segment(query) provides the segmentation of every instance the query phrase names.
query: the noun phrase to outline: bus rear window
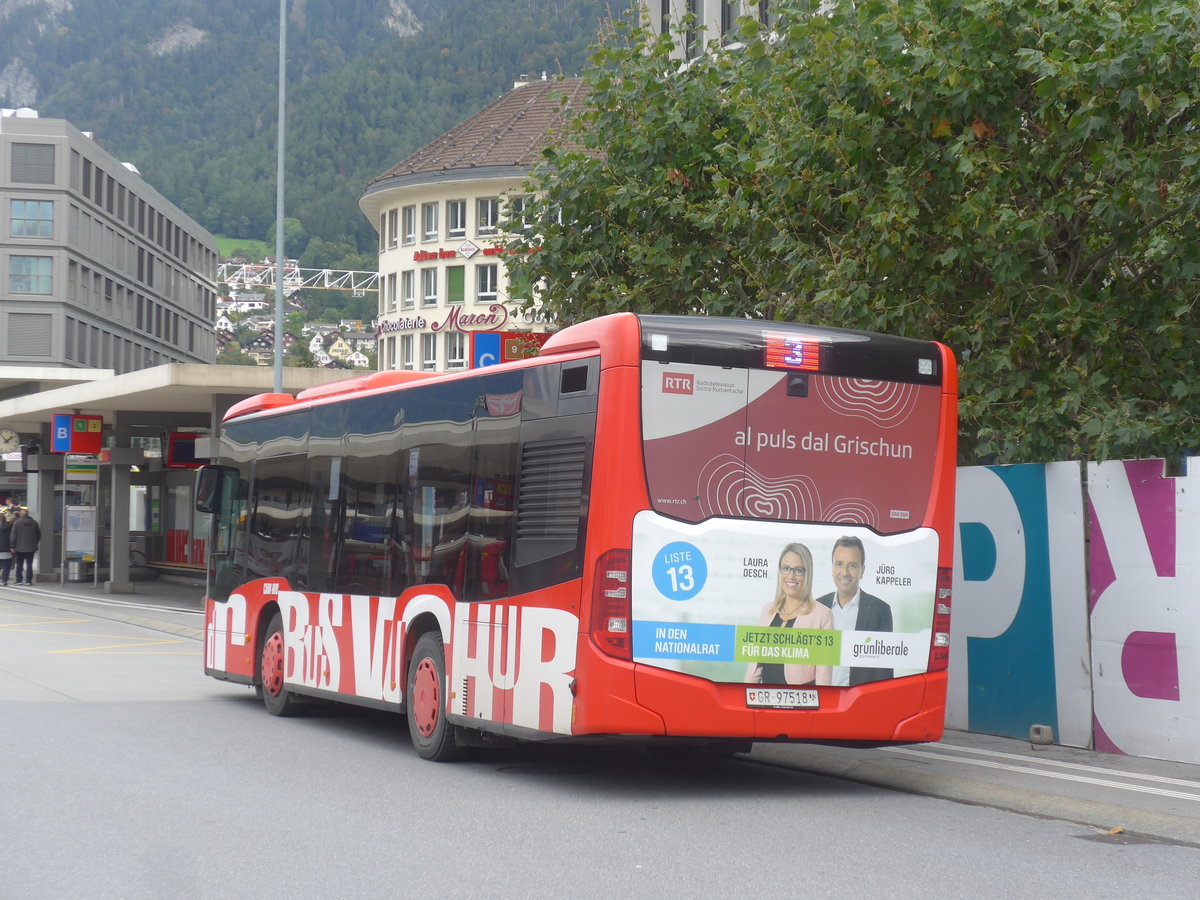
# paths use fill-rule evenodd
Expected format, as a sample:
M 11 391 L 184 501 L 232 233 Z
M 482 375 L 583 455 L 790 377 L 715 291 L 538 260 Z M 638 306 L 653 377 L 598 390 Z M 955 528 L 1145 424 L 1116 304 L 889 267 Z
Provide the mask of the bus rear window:
M 938 385 L 900 382 L 788 369 L 739 368 L 643 360 L 642 416 L 648 486 L 653 507 L 659 512 L 690 523 L 718 517 L 866 524 L 882 534 L 909 530 L 922 524 L 933 481 L 941 395 Z

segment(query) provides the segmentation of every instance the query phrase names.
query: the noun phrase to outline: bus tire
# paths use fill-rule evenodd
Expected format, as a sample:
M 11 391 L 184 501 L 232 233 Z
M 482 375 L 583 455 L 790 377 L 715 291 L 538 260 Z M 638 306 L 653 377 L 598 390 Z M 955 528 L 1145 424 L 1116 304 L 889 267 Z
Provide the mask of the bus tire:
M 446 720 L 445 675 L 444 644 L 440 632 L 432 631 L 421 635 L 416 644 L 408 670 L 406 702 L 408 728 L 414 748 L 422 758 L 433 761 L 446 762 L 463 758 L 467 751 L 457 742 L 457 728 Z
M 285 688 L 283 670 L 285 650 L 282 629 L 282 618 L 279 612 L 275 611 L 264 633 L 260 655 L 260 695 L 268 712 L 275 716 L 290 716 L 295 714 L 298 705 L 295 696 Z

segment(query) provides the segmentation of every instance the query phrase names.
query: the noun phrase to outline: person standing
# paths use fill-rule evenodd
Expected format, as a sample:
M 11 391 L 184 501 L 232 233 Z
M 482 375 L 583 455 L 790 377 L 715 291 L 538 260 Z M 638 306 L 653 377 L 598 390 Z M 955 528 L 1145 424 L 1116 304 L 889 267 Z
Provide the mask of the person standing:
M 813 565 L 811 552 L 805 544 L 791 543 L 784 548 L 779 561 L 777 583 L 774 602 L 764 607 L 759 620 L 759 626 L 825 630 L 833 629 L 831 610 L 814 602 L 812 591 L 812 577 Z M 757 663 L 751 662 L 746 677 L 747 683 L 802 685 L 813 684 L 830 685 L 831 666 L 771 662 Z
M 15 585 L 33 586 L 33 559 L 41 538 L 40 526 L 27 509 L 22 509 L 18 519 L 13 523 L 10 533 L 11 548 L 16 561 L 15 576 Z
M 11 530 L 13 522 L 12 516 L 5 511 L 0 511 L 0 586 L 8 586 L 10 572 L 13 562 L 13 557 L 11 541 Z
M 858 537 L 846 535 L 835 541 L 832 556 L 832 573 L 837 591 L 817 598 L 817 602 L 831 609 L 833 617 L 833 627 L 840 631 L 893 632 L 892 608 L 886 602 L 861 590 L 859 586 L 865 570 L 865 547 Z M 893 678 L 893 670 L 889 668 L 836 666 L 833 670 L 832 685 L 855 686 L 874 681 Z

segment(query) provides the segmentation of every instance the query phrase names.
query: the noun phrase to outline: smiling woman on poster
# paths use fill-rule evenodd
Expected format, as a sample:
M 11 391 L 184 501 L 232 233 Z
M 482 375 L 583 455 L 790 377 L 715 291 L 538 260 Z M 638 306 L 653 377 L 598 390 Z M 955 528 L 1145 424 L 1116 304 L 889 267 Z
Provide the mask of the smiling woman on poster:
M 802 543 L 791 543 L 784 548 L 779 560 L 776 592 L 774 601 L 763 609 L 759 622 L 760 626 L 812 629 L 833 629 L 832 611 L 814 600 L 812 589 L 813 564 L 811 551 Z M 832 667 L 785 663 L 751 663 L 745 680 L 750 683 L 799 685 L 812 684 L 827 685 L 831 683 Z

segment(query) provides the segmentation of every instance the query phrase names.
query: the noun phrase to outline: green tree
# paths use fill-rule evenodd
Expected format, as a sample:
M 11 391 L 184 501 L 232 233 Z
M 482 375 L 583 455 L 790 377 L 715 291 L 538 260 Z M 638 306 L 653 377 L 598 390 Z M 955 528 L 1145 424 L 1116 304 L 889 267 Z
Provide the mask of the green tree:
M 287 349 L 283 357 L 283 365 L 286 367 L 316 367 L 316 362 L 306 343 L 299 340 Z
M 960 357 L 961 459 L 1006 462 L 1167 454 L 1200 449 L 1200 382 L 1191 372 L 1199 339 L 1200 231 L 1194 225 L 1200 197 L 1200 62 L 1195 5 L 1171 0 L 956 0 L 897 3 L 884 0 L 783 0 L 771 39 L 749 18 L 738 22 L 741 48 L 709 54 L 685 67 L 669 57 L 669 42 L 622 22 L 594 52 L 589 105 L 575 116 L 534 176 L 543 191 L 526 209 L 537 229 L 510 234 L 515 295 L 537 282 L 548 305 L 566 322 L 623 309 L 794 319 L 945 340 Z
M 257 365 L 257 362 L 239 347 L 235 345 L 231 345 L 224 351 L 217 354 L 216 363 L 222 365 L 239 365 L 252 366 Z
M 284 217 L 284 252 L 287 258 L 296 259 L 305 249 L 309 243 L 309 235 L 302 222 L 298 219 L 290 217 Z M 272 249 L 272 255 L 276 244 L 276 225 L 273 221 L 266 234 L 266 240 Z

